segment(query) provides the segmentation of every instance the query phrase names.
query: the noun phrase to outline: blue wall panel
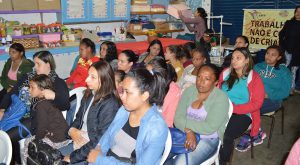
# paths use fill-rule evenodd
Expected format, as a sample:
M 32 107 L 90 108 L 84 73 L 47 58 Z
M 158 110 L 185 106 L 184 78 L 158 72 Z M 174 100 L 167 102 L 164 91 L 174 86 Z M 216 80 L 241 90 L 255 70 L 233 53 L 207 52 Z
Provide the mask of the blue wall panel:
M 243 9 L 278 9 L 276 8 L 282 9 L 280 8 L 287 9 L 291 9 L 295 8 L 296 5 L 300 5 L 300 0 L 259 0 L 261 1 L 255 0 L 244 0 L 240 1 L 234 0 L 212 0 L 212 12 L 214 16 L 223 15 L 224 17 L 224 22 L 232 23 L 232 25 L 230 26 L 224 25 L 223 28 L 223 32 L 226 37 L 230 38 L 230 43 L 233 44 L 235 40 L 236 36 L 240 35 L 242 34 L 243 18 Z M 214 21 L 214 26 L 213 24 L 214 29 L 218 32 L 220 30 L 220 26 L 219 21 Z

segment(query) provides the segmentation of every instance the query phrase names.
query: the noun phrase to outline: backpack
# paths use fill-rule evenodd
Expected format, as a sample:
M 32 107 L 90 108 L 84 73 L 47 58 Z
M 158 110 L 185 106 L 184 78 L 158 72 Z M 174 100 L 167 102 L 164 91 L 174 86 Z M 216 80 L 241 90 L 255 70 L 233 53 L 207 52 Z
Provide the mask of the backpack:
M 0 130 L 7 131 L 15 127 L 19 127 L 19 134 L 21 138 L 25 138 L 22 135 L 22 130 L 24 129 L 29 135 L 30 133 L 30 132 L 20 121 L 21 118 L 28 112 L 28 108 L 24 102 L 20 100 L 20 98 L 16 95 L 14 93 L 11 97 L 12 102 L 8 109 L 5 112 L 3 117 L 1 121 L 0 122 Z

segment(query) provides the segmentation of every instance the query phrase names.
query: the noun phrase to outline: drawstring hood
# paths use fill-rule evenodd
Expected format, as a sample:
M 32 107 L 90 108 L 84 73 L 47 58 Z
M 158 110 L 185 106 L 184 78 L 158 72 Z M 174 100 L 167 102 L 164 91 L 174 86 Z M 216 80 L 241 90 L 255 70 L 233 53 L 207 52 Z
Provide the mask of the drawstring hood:
M 271 77 L 273 69 L 275 68 L 272 66 L 270 71 L 268 74 L 268 69 L 269 65 L 267 63 L 266 68 L 264 78 Z

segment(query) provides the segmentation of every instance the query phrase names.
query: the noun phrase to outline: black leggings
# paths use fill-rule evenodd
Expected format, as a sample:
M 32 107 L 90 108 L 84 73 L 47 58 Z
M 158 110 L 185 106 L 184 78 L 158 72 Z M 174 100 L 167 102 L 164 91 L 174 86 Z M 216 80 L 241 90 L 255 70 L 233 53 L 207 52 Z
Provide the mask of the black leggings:
M 223 145 L 220 150 L 220 157 L 221 161 L 226 162 L 228 162 L 233 151 L 234 145 L 234 140 L 239 137 L 242 136 L 252 122 L 251 118 L 249 116 L 245 115 L 232 114 L 224 134 Z
M 12 157 L 11 164 L 14 164 L 16 162 L 19 164 L 21 164 L 20 151 L 19 140 L 23 139 L 19 136 L 19 127 L 15 127 L 7 131 L 7 132 L 12 142 L 12 146 L 13 152 Z M 22 117 L 21 122 L 29 131 L 31 127 L 31 119 L 29 118 L 23 118 Z M 28 135 L 27 133 L 24 129 L 22 132 L 23 137 L 29 136 Z

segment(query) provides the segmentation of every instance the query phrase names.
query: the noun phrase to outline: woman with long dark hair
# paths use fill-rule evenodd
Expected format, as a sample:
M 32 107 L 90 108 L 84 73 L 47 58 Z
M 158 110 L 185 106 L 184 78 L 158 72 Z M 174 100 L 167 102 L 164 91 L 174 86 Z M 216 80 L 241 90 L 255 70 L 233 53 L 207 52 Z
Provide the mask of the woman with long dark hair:
M 100 58 L 106 60 L 112 67 L 112 68 L 114 71 L 117 70 L 117 62 L 118 64 L 117 51 L 116 44 L 113 42 L 109 41 L 105 41 L 101 44 L 100 49 Z
M 163 48 L 162 44 L 160 40 L 156 39 L 157 40 L 154 40 L 150 43 L 148 48 L 146 52 L 139 56 L 138 62 L 136 63 L 139 63 L 143 65 L 147 65 L 152 59 L 157 59 L 159 58 L 164 59 L 164 55 Z
M 232 54 L 231 67 L 224 70 L 220 75 L 218 86 L 226 93 L 233 104 L 233 113 L 226 128 L 224 135 L 223 145 L 220 151 L 220 160 L 222 165 L 229 161 L 231 155 L 233 150 L 234 139 L 235 139 L 243 135 L 251 124 L 251 129 L 250 136 L 253 137 L 253 143 L 262 143 L 262 139 L 258 136 L 260 125 L 260 109 L 262 105 L 264 98 L 264 88 L 262 80 L 260 78 L 258 73 L 253 70 L 253 66 L 254 66 L 251 54 L 247 48 L 236 48 Z M 244 147 L 236 148 L 240 151 L 247 151 L 251 147 L 251 143 L 245 143 Z
M 105 132 L 113 120 L 120 106 L 119 96 L 117 92 L 115 84 L 114 73 L 111 67 L 107 62 L 103 61 L 99 61 L 91 65 L 88 72 L 88 75 L 85 81 L 86 81 L 88 87 L 84 94 L 79 110 L 76 115 L 76 118 L 69 128 L 67 133 L 73 142 L 69 145 L 61 149 L 65 161 L 73 164 L 76 163 L 84 164 L 89 152 L 94 148 L 95 148 L 99 140 Z
M 179 16 L 180 18 L 186 25 L 190 32 L 195 32 L 195 37 L 197 45 L 199 44 L 200 40 L 202 37 L 204 33 L 208 26 L 207 25 L 207 16 L 208 16 L 205 10 L 205 9 L 200 7 L 199 9 L 198 7 L 194 14 L 194 18 L 188 18 L 184 16 L 183 17 L 182 11 L 178 11 Z M 193 26 L 190 25 L 193 24 Z

